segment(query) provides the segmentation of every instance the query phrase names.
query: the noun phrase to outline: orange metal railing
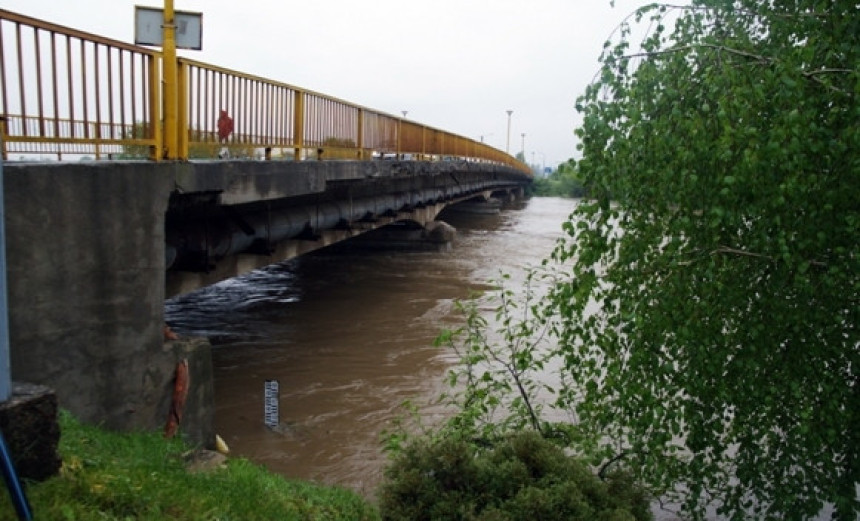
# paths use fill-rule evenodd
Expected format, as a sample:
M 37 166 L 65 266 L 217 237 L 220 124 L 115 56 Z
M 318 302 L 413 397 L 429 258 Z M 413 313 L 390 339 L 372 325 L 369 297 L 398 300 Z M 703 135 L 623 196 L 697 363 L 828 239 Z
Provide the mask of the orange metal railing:
M 161 102 L 164 96 L 161 74 L 163 58 L 161 52 L 112 40 L 9 12 L 0 9 L 0 110 L 4 160 L 10 155 L 92 156 L 97 159 L 147 158 L 160 160 L 166 152 Z M 505 164 L 529 173 L 529 167 L 500 150 L 464 137 L 298 87 L 184 58 L 178 58 L 178 150 L 175 156 L 181 159 L 231 157 L 278 159 L 369 159 L 393 157 L 432 160 L 455 158 L 469 161 Z
M 0 10 L 0 113 L 5 119 L 2 127 L 4 147 L 2 151 L 4 159 L 11 154 L 50 154 L 61 158 L 65 155 L 90 155 L 101 158 L 131 150 L 144 150 L 146 155 L 157 157 L 160 140 L 159 128 L 152 123 L 159 120 L 158 52 Z

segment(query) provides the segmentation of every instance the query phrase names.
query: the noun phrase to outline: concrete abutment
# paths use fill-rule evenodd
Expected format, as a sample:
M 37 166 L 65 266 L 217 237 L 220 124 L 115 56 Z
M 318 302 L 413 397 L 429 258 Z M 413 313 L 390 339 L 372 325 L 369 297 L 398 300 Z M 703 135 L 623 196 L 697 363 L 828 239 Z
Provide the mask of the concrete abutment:
M 411 187 L 433 194 L 433 202 L 417 201 L 410 215 L 443 207 L 467 181 L 485 189 L 515 190 L 528 179 L 509 168 L 484 165 L 407 162 L 319 162 L 311 163 L 236 161 L 205 163 L 97 162 L 65 163 L 4 163 L 9 312 L 12 378 L 54 389 L 58 407 L 67 409 L 80 420 L 118 430 L 163 430 L 173 393 L 176 363 L 188 359 L 191 383 L 180 430 L 191 442 L 210 446 L 214 436 L 212 420 L 214 414 L 211 354 L 208 343 L 201 340 L 165 341 L 163 332 L 166 289 L 166 221 L 174 201 L 194 201 L 193 193 L 217 205 L 269 204 L 281 207 L 340 197 L 371 197 L 377 190 L 381 199 L 391 190 L 401 193 Z M 304 253 L 294 240 L 271 245 L 269 255 L 236 254 L 225 263 L 237 264 L 230 276 L 275 262 L 292 251 Z M 330 243 L 363 232 L 359 226 L 318 231 Z M 396 209 L 377 211 L 379 218 L 398 220 Z

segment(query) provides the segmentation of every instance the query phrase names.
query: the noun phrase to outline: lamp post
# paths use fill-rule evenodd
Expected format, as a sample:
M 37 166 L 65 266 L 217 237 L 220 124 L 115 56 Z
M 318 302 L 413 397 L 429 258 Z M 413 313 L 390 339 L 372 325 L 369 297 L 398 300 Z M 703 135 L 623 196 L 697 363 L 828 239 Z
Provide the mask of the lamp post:
M 522 137 L 521 152 L 524 160 L 525 158 L 525 141 L 526 133 L 522 133 L 521 136 Z
M 513 112 L 514 111 L 510 109 L 506 111 L 508 116 L 507 125 L 507 132 L 506 149 L 506 153 L 509 154 L 510 150 L 510 142 L 511 120 L 511 116 Z

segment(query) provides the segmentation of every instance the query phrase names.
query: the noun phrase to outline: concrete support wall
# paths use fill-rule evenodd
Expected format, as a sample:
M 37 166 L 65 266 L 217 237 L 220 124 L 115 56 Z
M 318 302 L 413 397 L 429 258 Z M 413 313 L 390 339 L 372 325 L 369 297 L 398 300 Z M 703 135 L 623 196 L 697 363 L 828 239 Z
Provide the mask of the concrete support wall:
M 164 423 L 165 411 L 158 410 L 175 368 L 175 355 L 162 341 L 164 286 L 164 216 L 174 180 L 170 164 L 137 163 L 107 164 L 92 163 L 25 165 L 10 163 L 4 165 L 12 380 L 44 384 L 56 390 L 59 406 L 70 410 L 82 420 L 120 429 L 147 428 Z

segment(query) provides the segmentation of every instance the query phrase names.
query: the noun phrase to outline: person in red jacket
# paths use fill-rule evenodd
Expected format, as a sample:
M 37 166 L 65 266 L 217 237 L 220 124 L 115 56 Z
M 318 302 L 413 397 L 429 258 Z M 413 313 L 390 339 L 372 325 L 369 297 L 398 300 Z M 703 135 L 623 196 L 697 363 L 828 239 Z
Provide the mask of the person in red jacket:
M 234 128 L 233 123 L 233 119 L 227 114 L 226 110 L 221 110 L 219 118 L 217 123 L 219 142 L 225 142 L 232 132 Z
M 221 143 L 226 143 L 228 137 L 232 134 L 234 127 L 232 118 L 227 114 L 226 110 L 220 110 L 220 114 L 217 123 L 217 131 L 220 144 Z M 229 151 L 225 145 L 219 153 L 219 157 L 222 158 L 229 157 Z

